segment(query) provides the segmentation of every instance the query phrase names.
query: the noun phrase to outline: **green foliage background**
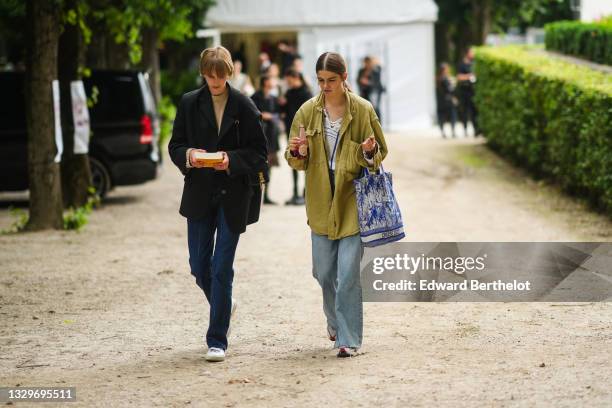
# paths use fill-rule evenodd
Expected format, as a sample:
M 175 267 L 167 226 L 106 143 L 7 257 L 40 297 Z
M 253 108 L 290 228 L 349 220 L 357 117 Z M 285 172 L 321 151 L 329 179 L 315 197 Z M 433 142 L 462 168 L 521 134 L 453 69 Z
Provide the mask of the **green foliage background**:
M 584 58 L 597 63 L 612 65 L 612 16 L 597 23 L 585 23 L 577 21 L 565 21 L 552 23 L 545 26 L 545 43 L 546 49 Z
M 492 148 L 540 177 L 549 177 L 559 182 L 564 189 L 587 199 L 597 207 L 612 215 L 612 76 L 604 73 L 549 57 L 537 50 L 521 46 L 478 48 L 476 59 L 476 73 L 478 80 L 476 90 L 476 103 L 479 110 L 480 124 Z

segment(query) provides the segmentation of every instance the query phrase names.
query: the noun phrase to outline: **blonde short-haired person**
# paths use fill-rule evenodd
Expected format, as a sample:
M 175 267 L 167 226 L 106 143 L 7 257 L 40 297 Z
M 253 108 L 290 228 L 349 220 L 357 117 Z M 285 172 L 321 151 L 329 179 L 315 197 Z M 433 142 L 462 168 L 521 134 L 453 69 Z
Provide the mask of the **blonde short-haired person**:
M 291 127 L 289 144 L 285 155 L 290 167 L 306 172 L 306 213 L 311 230 L 313 274 L 322 288 L 324 313 L 327 319 L 327 330 L 329 337 L 338 349 L 338 357 L 349 357 L 354 355 L 362 343 L 363 319 L 362 296 L 360 281 L 360 261 L 363 251 L 359 233 L 356 196 L 353 180 L 359 177 L 363 168 L 376 171 L 388 152 L 379 120 L 370 102 L 350 91 L 346 83 L 347 75 L 346 63 L 341 55 L 328 51 L 319 57 L 316 64 L 316 72 L 320 93 L 303 104 L 296 114 Z M 300 126 L 306 138 L 300 137 Z
M 169 145 L 169 153 L 173 162 L 185 176 L 183 193 L 179 213 L 187 218 L 189 263 L 197 284 L 203 291 L 210 305 L 209 326 L 206 335 L 208 350 L 206 357 L 207 361 L 223 361 L 228 345 L 227 337 L 231 316 L 237 303 L 232 299 L 233 263 L 240 234 L 245 231 L 247 225 L 258 220 L 261 197 L 261 188 L 251 186 L 249 175 L 255 174 L 266 166 L 267 154 L 266 142 L 261 123 L 261 114 L 250 99 L 231 87 L 227 83 L 233 72 L 233 65 L 229 51 L 221 46 L 205 49 L 201 54 L 200 71 L 206 82 L 201 88 L 184 94 L 179 104 Z M 193 159 L 196 152 L 221 152 L 224 160 L 210 168 Z

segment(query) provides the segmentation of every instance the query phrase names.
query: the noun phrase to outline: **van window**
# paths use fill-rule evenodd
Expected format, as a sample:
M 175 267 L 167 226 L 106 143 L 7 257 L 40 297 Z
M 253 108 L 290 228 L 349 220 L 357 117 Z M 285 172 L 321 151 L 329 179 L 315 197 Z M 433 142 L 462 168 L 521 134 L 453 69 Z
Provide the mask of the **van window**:
M 91 97 L 93 85 L 98 88 L 97 102 L 90 109 L 90 114 L 93 122 L 140 121 L 140 117 L 144 113 L 144 109 L 139 82 L 137 76 L 117 75 L 95 75 L 84 80 L 87 95 Z

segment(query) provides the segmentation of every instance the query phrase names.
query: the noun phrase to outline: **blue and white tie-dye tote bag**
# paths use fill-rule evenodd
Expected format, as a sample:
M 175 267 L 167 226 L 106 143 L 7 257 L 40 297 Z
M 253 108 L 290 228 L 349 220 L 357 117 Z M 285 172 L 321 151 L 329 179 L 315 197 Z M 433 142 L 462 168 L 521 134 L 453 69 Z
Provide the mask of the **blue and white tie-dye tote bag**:
M 392 187 L 392 173 L 385 172 L 381 164 L 380 171 L 376 174 L 371 173 L 364 167 L 363 176 L 353 181 L 356 191 L 357 205 L 361 240 L 364 246 L 373 247 L 400 240 L 405 236 L 400 208 L 395 198 Z

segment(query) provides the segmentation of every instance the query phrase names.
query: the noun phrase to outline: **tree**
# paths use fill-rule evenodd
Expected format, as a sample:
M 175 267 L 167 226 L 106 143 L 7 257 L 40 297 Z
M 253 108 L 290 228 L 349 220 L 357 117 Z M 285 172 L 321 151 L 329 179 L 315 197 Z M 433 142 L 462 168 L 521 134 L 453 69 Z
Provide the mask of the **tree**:
M 160 43 L 166 40 L 172 40 L 181 42 L 194 35 L 193 28 L 200 26 L 209 7 L 214 4 L 214 0 L 160 0 L 156 1 L 146 0 L 130 0 L 132 10 L 136 10 L 141 19 L 142 28 L 142 60 L 140 66 L 149 73 L 156 100 L 161 102 L 161 88 L 159 54 Z
M 487 36 L 490 32 L 493 24 L 492 20 L 493 16 L 492 14 L 493 8 L 492 0 L 471 0 L 472 19 L 471 24 L 472 41 L 478 45 L 484 44 Z
M 206 12 L 215 0 L 96 0 L 90 2 L 92 6 L 90 24 L 93 28 L 97 40 L 88 57 L 92 67 L 124 69 L 130 66 L 137 66 L 149 72 L 155 98 L 159 102 L 161 98 L 159 55 L 159 45 L 166 40 L 173 40 L 181 42 L 194 35 L 194 27 L 200 26 Z
M 439 10 L 439 17 L 436 26 L 436 59 L 439 63 L 443 61 L 458 62 L 469 46 L 484 44 L 489 33 L 494 32 L 504 32 L 513 26 L 525 30 L 528 26 L 542 27 L 546 22 L 573 18 L 569 0 L 436 0 Z
M 87 155 L 74 155 L 69 81 L 80 78 L 87 66 L 83 61 L 92 32 L 100 34 L 91 50 L 97 67 L 125 69 L 138 63 L 144 54 L 143 66 L 151 71 L 156 96 L 159 101 L 160 91 L 158 45 L 165 39 L 183 40 L 193 34 L 193 27 L 199 25 L 213 0 L 27 0 L 25 8 L 22 0 L 0 0 L 0 34 L 15 44 L 24 43 L 26 47 L 26 83 L 28 147 L 28 165 L 30 192 L 30 218 L 27 229 L 63 228 L 62 212 L 63 202 L 70 206 L 79 206 L 85 204 L 91 177 Z M 52 81 L 59 78 L 62 85 L 61 111 L 64 121 L 64 151 L 61 168 L 55 161 L 56 153 L 52 91 Z M 25 40 L 19 29 L 27 25 Z M 61 40 L 60 54 L 58 58 L 58 44 Z
M 58 40 L 60 32 L 60 3 L 56 0 L 27 0 L 26 7 L 27 28 L 26 33 L 27 55 L 26 94 L 27 104 L 26 109 L 28 140 L 28 161 L 30 200 L 30 215 L 26 230 L 39 230 L 52 228 L 59 229 L 63 228 L 62 203 L 59 164 L 54 160 L 57 152 L 54 133 L 54 108 L 52 92 L 52 81 L 57 78 L 57 60 Z
M 0 0 L 0 47 L 4 47 L 8 58 L 8 62 L 15 64 L 20 64 L 25 62 L 26 55 L 25 50 L 25 34 L 23 28 L 26 22 L 25 18 L 26 10 L 25 3 L 21 0 Z
M 95 39 L 95 45 L 88 56 L 89 63 L 92 68 L 109 69 L 128 69 L 141 60 L 140 34 L 142 23 L 142 16 L 131 6 L 131 0 L 89 0 L 91 11 L 87 20 L 88 26 L 92 28 Z
M 436 60 L 439 62 L 457 62 L 459 58 L 457 56 L 462 54 L 465 49 L 472 41 L 472 36 L 470 26 L 472 4 L 467 0 L 436 0 L 439 9 L 438 16 L 438 21 L 435 26 L 436 52 Z

